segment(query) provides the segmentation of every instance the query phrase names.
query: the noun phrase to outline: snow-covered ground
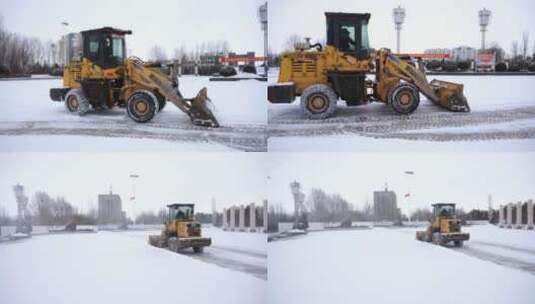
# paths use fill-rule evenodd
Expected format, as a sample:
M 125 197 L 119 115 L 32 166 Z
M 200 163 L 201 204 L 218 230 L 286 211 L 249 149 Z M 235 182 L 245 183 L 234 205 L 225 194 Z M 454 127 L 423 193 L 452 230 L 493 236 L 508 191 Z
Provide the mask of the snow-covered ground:
M 404 152 L 490 152 L 535 151 L 535 140 L 524 140 L 520 139 L 502 140 L 474 141 L 450 141 L 438 142 L 418 140 L 392 139 L 378 139 L 371 137 L 352 135 L 334 135 L 332 136 L 323 136 L 281 137 L 270 137 L 268 140 L 269 151 L 278 152 L 298 151 L 331 152 L 353 152 L 357 151 L 366 152 L 393 152 L 397 153 Z
M 19 151 L 30 152 L 100 152 L 104 151 L 111 152 L 156 152 L 160 151 L 173 152 L 199 152 L 208 151 L 212 152 L 233 151 L 230 147 L 218 144 L 208 142 L 203 144 L 192 142 L 171 142 L 163 140 L 140 138 L 126 138 L 72 135 L 68 136 L 62 135 L 48 135 L 44 136 L 32 135 L 9 136 L 5 135 L 0 135 L 0 152 L 15 152 Z
M 399 229 L 377 228 L 369 230 L 334 231 L 311 233 L 302 237 L 270 243 L 268 263 L 269 272 L 268 289 L 268 299 L 269 303 L 401 303 L 413 304 L 434 302 L 439 303 L 535 303 L 535 297 L 531 289 L 535 282 L 535 252 L 531 251 L 535 243 L 535 232 L 505 230 L 489 225 L 467 227 L 465 230 L 471 234 L 471 238 L 462 249 L 446 248 L 415 240 L 414 228 Z
M 37 236 L 26 240 L 10 243 L 0 244 L 0 303 L 92 303 L 233 303 L 265 303 L 266 291 L 266 280 L 253 273 L 248 273 L 237 265 L 223 265 L 221 261 L 211 263 L 210 258 L 216 257 L 223 261 L 232 261 L 240 252 L 244 256 L 249 256 L 247 263 L 266 268 L 266 258 L 261 257 L 266 251 L 265 234 L 246 234 L 225 232 L 212 228 L 206 228 L 203 233 L 213 238 L 213 248 L 208 247 L 203 254 L 197 255 L 187 252 L 179 254 L 147 245 L 147 235 L 158 231 L 101 232 L 88 234 L 69 234 Z M 218 250 L 217 246 L 225 247 L 230 250 Z
M 387 105 L 378 103 L 359 107 L 347 107 L 344 102 L 339 101 L 336 116 L 323 121 L 311 121 L 303 117 L 299 105 L 299 98 L 291 104 L 272 104 L 268 105 L 269 131 L 268 147 L 270 151 L 401 151 L 448 151 L 452 150 L 501 151 L 535 151 L 535 99 L 529 89 L 535 85 L 535 77 L 529 76 L 444 76 L 428 76 L 429 80 L 435 78 L 464 84 L 464 91 L 473 112 L 467 113 L 452 113 L 437 107 L 422 96 L 419 108 L 409 116 L 395 115 Z M 270 72 L 269 83 L 276 82 L 277 69 Z
M 0 146 L 3 150 L 34 151 L 33 143 L 35 138 L 24 138 L 19 135 L 34 135 L 42 138 L 39 143 L 42 150 L 79 150 L 79 138 L 94 137 L 86 145 L 94 144 L 103 147 L 109 147 L 105 137 L 121 137 L 125 139 L 113 145 L 107 151 L 124 150 L 139 150 L 130 146 L 139 146 L 135 139 L 154 139 L 143 150 L 220 150 L 224 149 L 253 150 L 265 150 L 265 126 L 267 122 L 267 107 L 265 102 L 266 86 L 264 81 L 249 80 L 226 82 L 210 82 L 208 77 L 182 76 L 179 80 L 181 93 L 187 97 L 194 97 L 202 87 L 207 87 L 209 96 L 215 108 L 214 112 L 222 127 L 218 129 L 208 129 L 200 127 L 193 127 L 187 115 L 170 103 L 149 124 L 136 124 L 127 117 L 125 109 L 113 109 L 100 114 L 91 113 L 83 117 L 68 113 L 62 103 L 50 101 L 49 89 L 62 86 L 61 79 L 0 81 L 0 104 L 5 110 L 0 113 L 0 134 L 14 137 L 4 146 L 4 137 L 0 138 Z M 79 136 L 65 142 L 56 140 L 47 135 L 60 135 L 65 138 L 72 136 Z

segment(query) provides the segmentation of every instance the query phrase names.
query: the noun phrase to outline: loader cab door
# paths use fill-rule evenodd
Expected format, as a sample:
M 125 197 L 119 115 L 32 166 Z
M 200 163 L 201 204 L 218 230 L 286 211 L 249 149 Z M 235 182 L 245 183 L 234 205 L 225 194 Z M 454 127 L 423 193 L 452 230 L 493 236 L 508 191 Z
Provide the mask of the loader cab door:
M 352 55 L 361 60 L 369 57 L 370 53 L 369 49 L 368 30 L 367 31 L 370 14 L 329 13 L 326 13 L 327 25 L 327 44 L 335 47 L 341 52 Z
M 124 35 L 108 31 L 100 31 L 96 30 L 94 31 L 82 32 L 84 44 L 83 53 L 84 57 L 90 60 L 101 68 L 106 69 L 115 68 L 123 64 L 126 56 L 126 52 Z

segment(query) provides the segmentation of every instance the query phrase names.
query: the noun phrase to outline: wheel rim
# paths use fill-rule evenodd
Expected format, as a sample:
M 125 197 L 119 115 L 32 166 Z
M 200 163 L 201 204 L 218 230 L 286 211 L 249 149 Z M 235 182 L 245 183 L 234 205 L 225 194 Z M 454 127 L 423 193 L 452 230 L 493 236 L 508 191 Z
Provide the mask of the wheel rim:
M 318 94 L 314 95 L 312 95 L 309 99 L 308 105 L 310 110 L 315 113 L 320 113 L 325 111 L 328 107 L 328 102 L 326 97 L 322 95 Z
M 68 107 L 71 112 L 73 112 L 77 110 L 79 106 L 79 103 L 77 97 L 73 95 L 72 95 L 68 97 L 67 103 Z
M 402 92 L 399 98 L 400 105 L 401 105 L 405 107 L 410 106 L 408 105 L 412 104 L 412 99 L 413 99 L 411 94 L 407 92 Z
M 135 101 L 134 102 L 134 106 L 133 108 L 136 115 L 141 116 L 147 114 L 149 111 L 149 107 L 148 103 L 144 100 L 137 100 Z

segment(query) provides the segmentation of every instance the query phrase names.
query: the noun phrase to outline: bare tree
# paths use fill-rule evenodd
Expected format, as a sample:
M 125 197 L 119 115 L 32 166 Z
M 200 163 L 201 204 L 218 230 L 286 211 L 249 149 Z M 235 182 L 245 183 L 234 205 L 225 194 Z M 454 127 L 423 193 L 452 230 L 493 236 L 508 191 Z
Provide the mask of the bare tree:
M 513 41 L 512 44 L 511 48 L 512 58 L 515 60 L 519 53 L 519 48 L 518 41 Z
M 529 34 L 528 32 L 524 32 L 522 36 L 522 44 L 521 48 L 522 52 L 522 58 L 525 60 L 527 58 L 528 54 L 529 38 Z
M 291 35 L 286 39 L 284 43 L 283 50 L 286 52 L 293 51 L 297 42 L 303 42 L 304 40 L 305 39 L 301 36 L 296 34 L 292 34 L 294 35 Z
M 158 45 L 154 45 L 150 50 L 149 55 L 150 60 L 158 62 L 165 61 L 167 60 L 167 55 L 165 51 L 162 47 Z

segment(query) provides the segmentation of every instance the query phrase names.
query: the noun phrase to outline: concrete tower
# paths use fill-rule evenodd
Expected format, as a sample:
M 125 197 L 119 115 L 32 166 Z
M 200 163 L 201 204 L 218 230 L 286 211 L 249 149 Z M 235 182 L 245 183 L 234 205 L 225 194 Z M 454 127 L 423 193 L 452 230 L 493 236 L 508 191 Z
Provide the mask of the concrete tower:
M 481 30 L 481 50 L 485 50 L 486 49 L 486 45 L 485 36 L 486 35 L 487 27 L 490 21 L 491 11 L 486 9 L 487 8 L 483 8 L 483 9 L 479 11 L 479 23 Z
M 403 23 L 406 15 L 406 13 L 405 9 L 400 6 L 397 6 L 399 7 L 393 9 L 393 20 L 394 20 L 397 37 L 396 42 L 396 48 L 398 55 L 400 52 L 400 34 L 402 26 Z

